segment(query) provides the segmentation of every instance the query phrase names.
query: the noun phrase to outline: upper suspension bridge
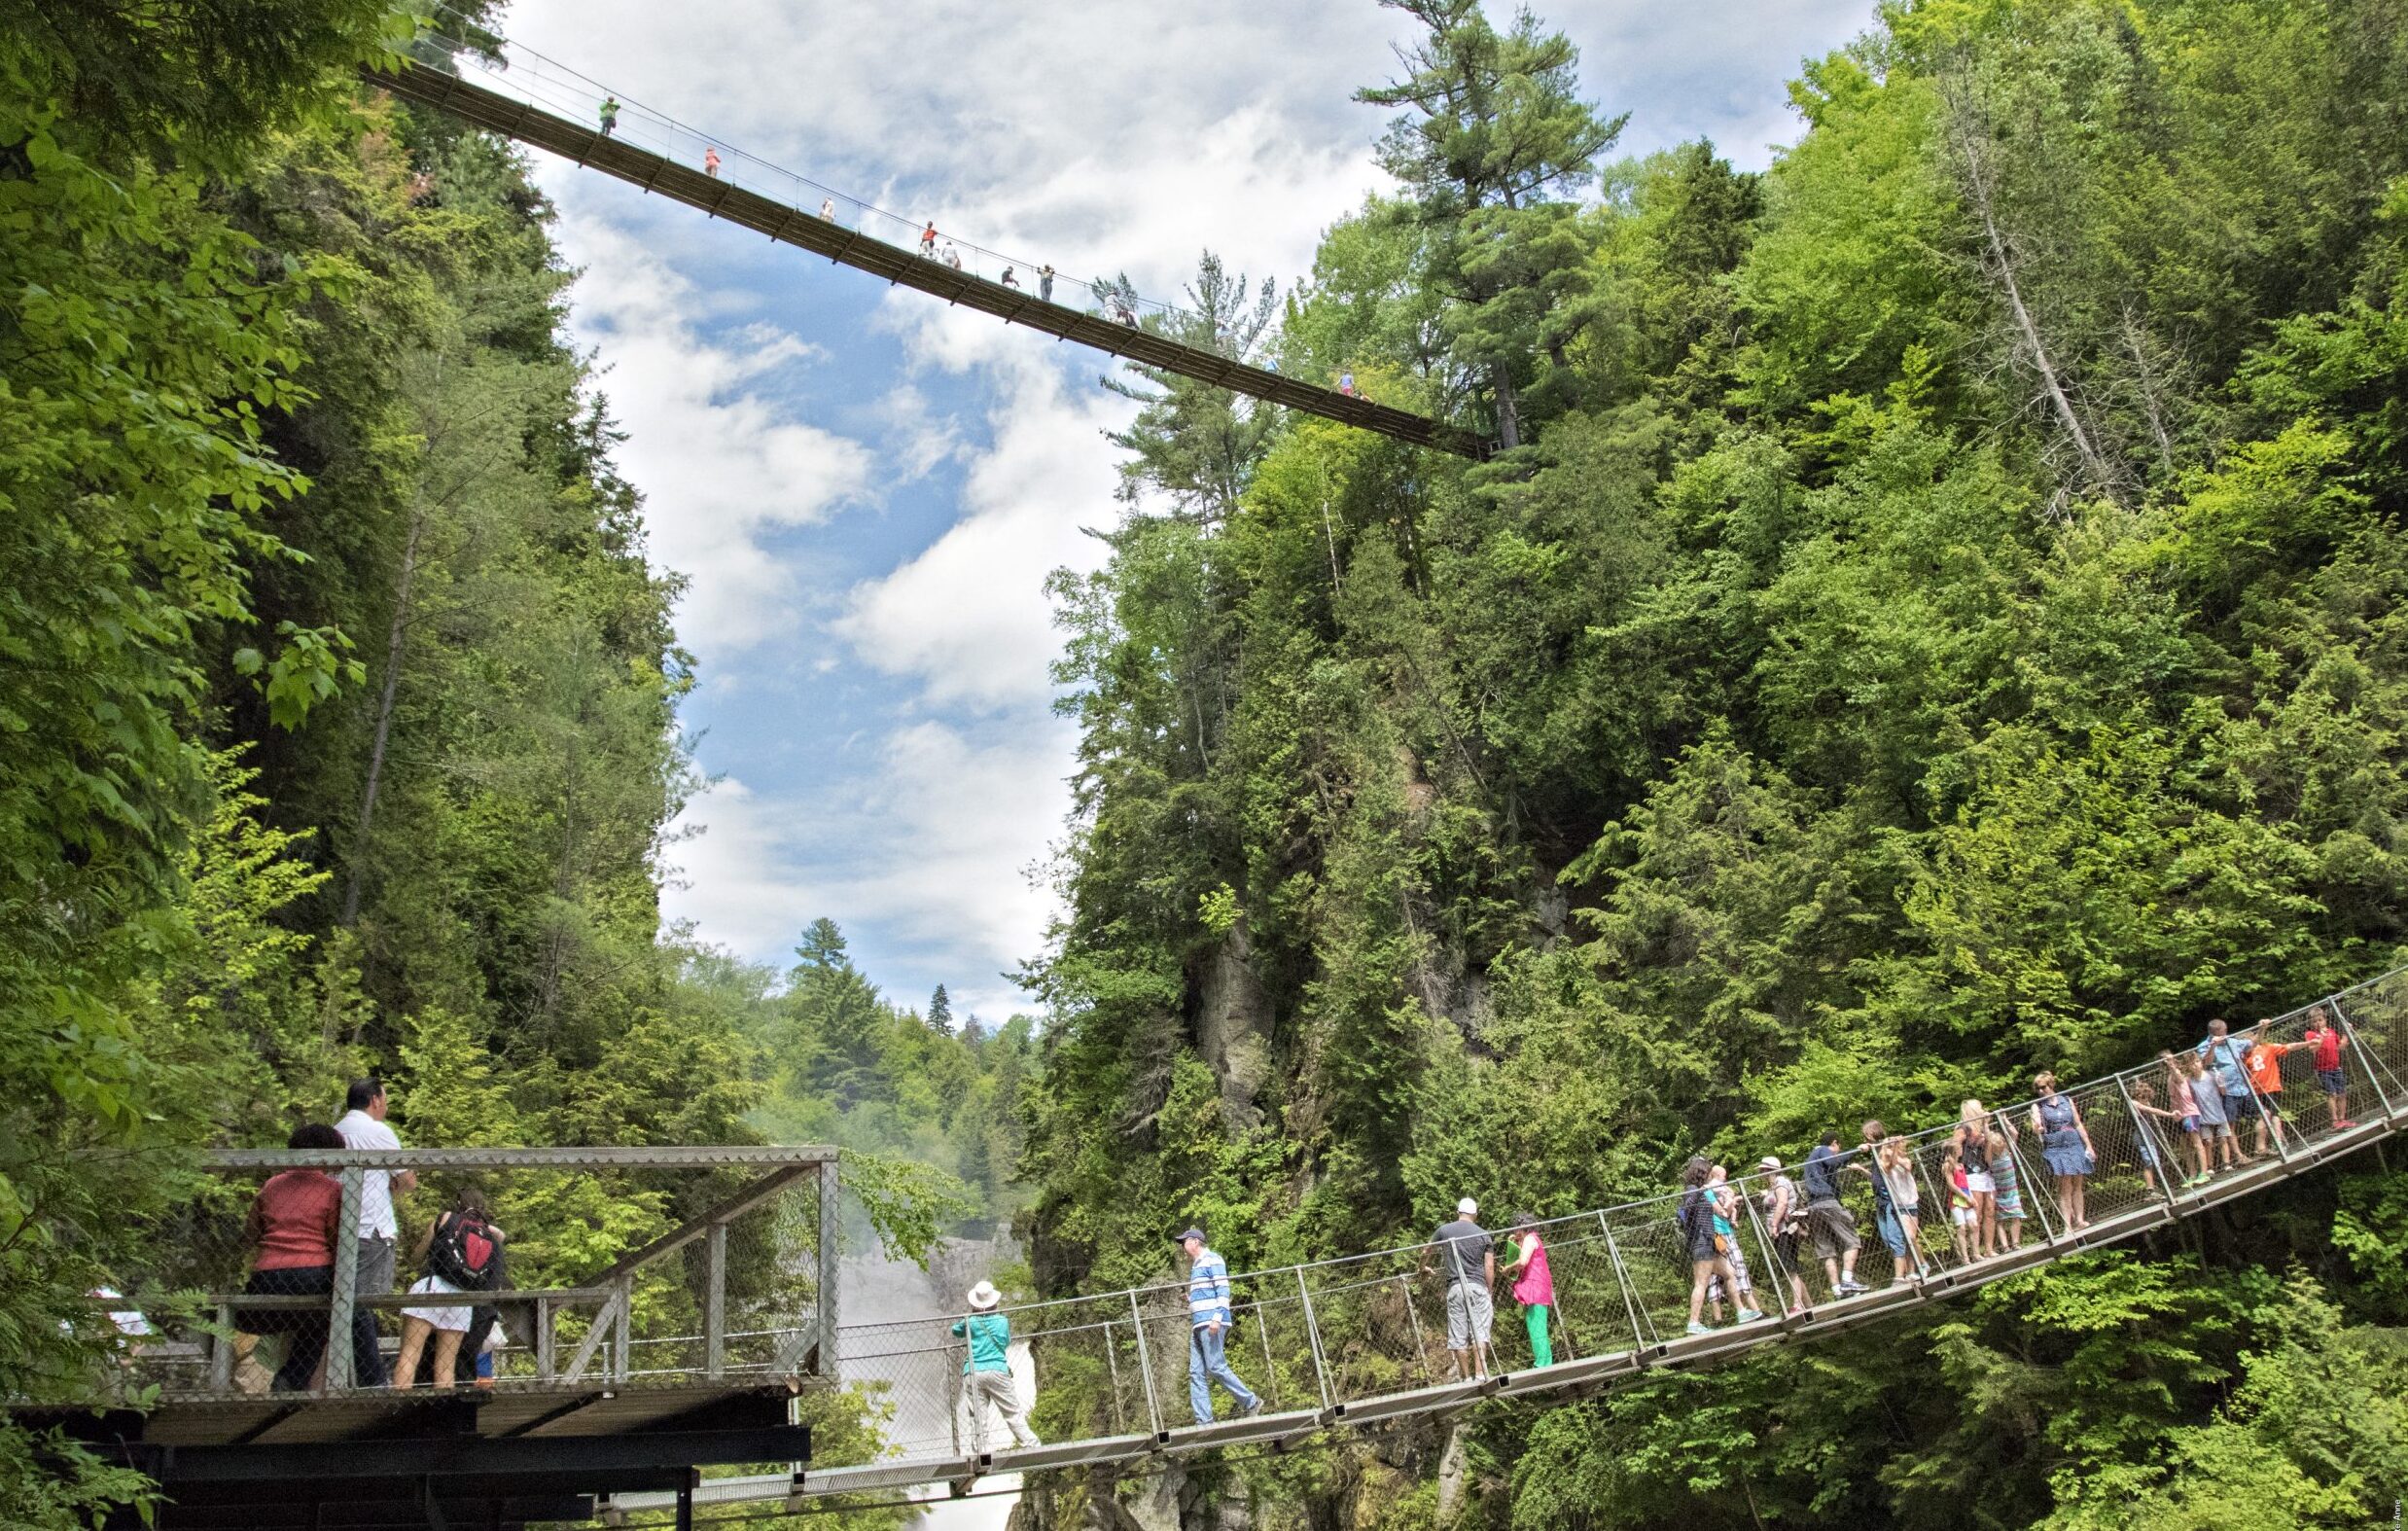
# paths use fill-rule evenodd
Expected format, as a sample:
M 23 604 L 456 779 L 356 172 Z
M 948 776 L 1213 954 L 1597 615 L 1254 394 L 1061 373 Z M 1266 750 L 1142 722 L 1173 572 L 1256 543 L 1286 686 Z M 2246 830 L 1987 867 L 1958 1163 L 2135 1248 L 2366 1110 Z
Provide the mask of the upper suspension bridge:
M 997 1452 L 963 1385 L 965 1350 L 946 1318 L 843 1325 L 836 1310 L 835 1154 L 828 1149 L 555 1149 L 227 1153 L 216 1157 L 223 1189 L 156 1239 L 158 1268 L 125 1272 L 94 1304 L 123 1330 L 126 1386 L 159 1385 L 158 1405 L 90 1421 L 89 1404 L 13 1399 L 13 1412 L 110 1442 L 168 1485 L 161 1526 L 443 1524 L 443 1510 L 502 1525 L 674 1511 L 687 1524 L 696 1506 L 938 1488 L 960 1497 L 991 1477 L 1184 1456 L 1240 1445 L 1281 1450 L 1327 1432 L 1459 1411 L 1484 1400 L 1575 1394 L 1653 1371 L 1692 1369 L 1868 1323 L 2222 1205 L 2375 1144 L 2408 1126 L 2408 968 L 2276 1019 L 2256 1038 L 2284 1050 L 2279 1074 L 2250 1080 L 2249 1106 L 2277 1123 L 2264 1156 L 2195 1184 L 2158 1064 L 2068 1088 L 2096 1154 L 2085 1221 L 2067 1221 L 2027 1125 L 2030 1100 L 1986 1113 L 2021 1181 L 2029 1222 L 2020 1244 L 1986 1257 L 1951 1238 L 1945 1162 L 1955 1122 L 1900 1138 L 1925 1215 L 1912 1248 L 1915 1277 L 1859 1295 L 1835 1291 L 1809 1268 L 1810 1301 L 1783 1315 L 1688 1333 L 1691 1264 L 1672 1193 L 1540 1223 L 1554 1275 L 1553 1365 L 1538 1366 L 1516 1337 L 1501 1341 L 1490 1375 L 1457 1378 L 1446 1354 L 1445 1288 L 1427 1244 L 1233 1275 L 1228 1355 L 1264 1403 L 1259 1412 L 1203 1425 L 1187 1423 L 1188 1300 L 1183 1281 L 1009 1308 L 1012 1378 L 1046 1444 Z M 513 1184 L 545 1193 L 533 1204 L 572 1208 L 635 1195 L 691 1211 L 650 1244 L 577 1279 L 455 1297 L 500 1316 L 503 1335 L 489 1390 L 354 1388 L 339 1343 L 316 1391 L 272 1393 L 237 1339 L 266 1308 L 348 1334 L 355 1305 L 344 1269 L 331 1297 L 257 1297 L 242 1289 L 238 1211 L 261 1174 L 320 1162 L 341 1177 L 347 1218 L 372 1170 L 416 1165 L 436 1187 L 472 1171 L 504 1197 Z M 838 1388 L 861 1399 L 878 1443 L 871 1461 L 813 1463 L 789 1397 L 802 1388 Z M 1769 1316 L 1784 1306 L 1784 1245 L 1758 1210 L 1771 1171 L 1738 1175 L 1733 1235 Z M 2339 1106 L 2327 1106 L 2306 1033 L 2317 1010 L 2340 1023 Z M 583 1228 L 511 1229 L 557 1269 Z M 1871 1229 L 1869 1177 L 1842 1176 L 1852 1212 Z M 702 1466 L 766 1461 L 786 1470 L 701 1479 Z M 1866 1236 L 1859 1274 L 1879 1280 L 1888 1251 Z M 431 1300 L 381 1294 L 357 1300 L 379 1310 Z M 606 1182 L 607 1196 L 579 1195 L 579 1180 Z
M 1477 459 L 1490 455 L 1491 445 L 1460 427 L 1367 399 L 1350 389 L 1315 384 L 1163 333 L 1186 328 L 1183 311 L 1112 285 L 1054 275 L 1051 267 L 965 243 L 944 232 L 927 240 L 932 224 L 904 219 L 751 156 L 663 114 L 636 104 L 533 51 L 478 30 L 474 43 L 433 31 L 422 38 L 417 55 L 366 71 L 370 83 L 485 129 L 574 161 L 790 245 L 1004 320 L 1222 388 L 1419 445 Z

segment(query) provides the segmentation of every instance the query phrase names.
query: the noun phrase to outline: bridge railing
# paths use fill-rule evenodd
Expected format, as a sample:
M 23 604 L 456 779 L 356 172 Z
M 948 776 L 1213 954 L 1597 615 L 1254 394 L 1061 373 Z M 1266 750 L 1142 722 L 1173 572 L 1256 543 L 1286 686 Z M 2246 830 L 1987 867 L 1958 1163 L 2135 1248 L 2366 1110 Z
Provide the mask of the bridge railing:
M 423 1358 L 431 1363 L 442 1329 L 466 1328 L 455 1379 L 469 1381 L 476 1338 L 492 1334 L 490 1384 L 534 1389 L 726 1383 L 827 1375 L 834 1353 L 833 1258 L 838 1171 L 832 1148 L 702 1147 L 650 1149 L 574 1148 L 224 1151 L 209 1157 L 207 1182 L 189 1203 L 146 1231 L 147 1258 L 92 1297 L 92 1323 L 119 1331 L 124 1385 L 156 1385 L 173 1399 L 233 1399 L 270 1392 L 343 1396 L 372 1385 L 367 1368 L 393 1373 L 407 1314 L 427 1323 Z M 265 1182 L 289 1171 L 321 1174 L 333 1181 L 337 1230 L 356 1230 L 375 1177 L 415 1174 L 416 1190 L 395 1196 L 394 1280 L 374 1281 L 377 1247 L 347 1235 L 332 1239 L 333 1266 L 261 1271 L 249 1216 Z M 503 1235 L 498 1286 L 450 1292 L 426 1284 L 425 1231 L 472 1187 Z
M 1856 1245 L 1852 1274 L 1871 1288 L 1944 1282 L 2038 1244 L 2069 1246 L 2092 1226 L 2178 1209 L 2196 1193 L 2198 1135 L 2170 1111 L 2177 1098 L 2167 1061 L 2155 1059 L 2062 1089 L 2088 1142 L 2084 1159 L 2025 1096 L 1891 1138 L 1894 1159 L 1878 1161 L 1847 1122 L 1839 1192 Z M 1449 1254 L 1425 1244 L 1231 1275 L 1233 1324 L 1222 1338 L 1228 1364 L 1274 1413 L 1363 1415 L 1460 1381 L 1449 1330 Z M 1192 1334 L 1183 1280 L 1010 1308 L 1014 1381 L 1048 1442 L 1164 1438 L 1196 1422 L 1189 1401 Z M 2280 1051 L 2277 1075 L 2257 1077 L 2236 1122 L 2241 1155 L 2305 1162 L 2338 1132 L 2408 1116 L 2408 969 L 2268 1019 L 2233 1016 L 2232 1035 Z M 1686 1337 L 1695 1271 L 1678 1192 L 1536 1224 L 1550 1264 L 1555 1300 L 1544 1330 L 1554 1365 L 1653 1350 Z M 980 1421 L 961 1383 L 968 1351 L 939 1319 L 845 1329 L 841 1379 L 885 1399 L 884 1445 L 893 1458 L 958 1459 L 1013 1447 L 1000 1419 Z M 1765 1333 L 1845 1300 L 1821 1257 L 1813 1228 L 1793 1231 L 1770 1222 L 1777 1174 L 1806 1193 L 1800 1161 L 1778 1170 L 1734 1166 L 1720 1232 L 1739 1290 L 1716 1281 L 1705 1316 L 1717 1333 L 1733 1332 L 1738 1309 L 1761 1309 Z M 1962 1128 L 1981 1131 L 1999 1194 L 1992 1226 L 1960 1227 L 1952 1173 Z M 1501 1278 L 1494 1290 L 1489 1372 L 1527 1372 L 1537 1360 L 1524 1316 Z M 2331 1107 L 2308 1032 L 2319 1013 L 2341 1022 L 2341 1066 Z M 1231 1418 L 1234 1400 L 1216 1386 L 1209 1401 L 1216 1420 Z M 1512 1258 L 1510 1227 L 1492 1229 L 1501 1265 Z M 2083 1167 L 2078 1209 L 2058 1173 Z M 1806 1308 L 1792 1315 L 1791 1270 L 1804 1282 Z M 1834 1232 L 1832 1266 L 1851 1274 Z

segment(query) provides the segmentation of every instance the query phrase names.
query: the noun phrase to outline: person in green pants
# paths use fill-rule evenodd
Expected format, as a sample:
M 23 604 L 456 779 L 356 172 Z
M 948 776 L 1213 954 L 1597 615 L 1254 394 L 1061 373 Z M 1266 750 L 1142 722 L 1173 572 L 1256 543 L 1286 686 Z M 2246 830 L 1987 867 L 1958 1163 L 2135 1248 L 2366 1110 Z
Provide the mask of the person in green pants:
M 1556 1300 L 1545 1249 L 1538 1229 L 1538 1221 L 1532 1213 L 1515 1214 L 1510 1241 L 1516 1256 L 1500 1272 L 1512 1278 L 1511 1294 L 1521 1304 L 1536 1369 L 1553 1365 L 1548 1322 Z

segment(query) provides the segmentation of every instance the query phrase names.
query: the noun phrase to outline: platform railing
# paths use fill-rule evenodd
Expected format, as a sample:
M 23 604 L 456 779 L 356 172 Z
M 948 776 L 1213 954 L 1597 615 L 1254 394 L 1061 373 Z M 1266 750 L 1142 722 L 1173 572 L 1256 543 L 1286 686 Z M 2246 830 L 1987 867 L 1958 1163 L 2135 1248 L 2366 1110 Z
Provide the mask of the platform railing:
M 191 1202 L 148 1230 L 147 1257 L 92 1298 L 92 1322 L 118 1330 L 124 1385 L 157 1387 L 169 1399 L 230 1399 L 273 1392 L 335 1398 L 366 1390 L 372 1365 L 391 1382 L 549 1389 L 795 1380 L 831 1374 L 836 1350 L 835 1255 L 839 1172 L 834 1149 L 761 1147 L 608 1148 L 561 1148 L 221 1151 L 208 1157 L 209 1182 Z M 356 1231 L 374 1178 L 415 1174 L 417 1187 L 396 1197 L 395 1278 L 388 1289 L 358 1279 L 366 1245 L 357 1237 L 335 1237 L 331 1269 L 262 1273 L 248 1221 L 262 1185 L 288 1171 L 325 1174 L 338 1191 L 337 1228 Z M 443 1290 L 427 1283 L 426 1231 L 473 1187 L 502 1236 L 498 1270 L 483 1290 Z M 395 1377 L 407 1313 L 426 1324 L 419 1377 Z M 452 1376 L 427 1376 L 442 1329 L 466 1327 Z M 478 1340 L 494 1335 L 485 1376 L 477 1376 Z
M 2074 1165 L 2031 1096 L 1960 1111 L 1941 1123 L 1892 1135 L 1890 1163 L 1878 1162 L 1857 1121 L 1846 1122 L 1837 1184 L 1857 1249 L 1824 1262 L 1812 1228 L 1794 1234 L 1771 1223 L 1775 1176 L 1787 1176 L 1804 1202 L 1803 1149 L 1779 1171 L 1733 1165 L 1717 1225 L 1736 1283 L 1714 1282 L 1703 1338 L 1689 1332 L 1694 1266 L 1678 1191 L 1535 1224 L 1551 1267 L 1555 1300 L 1545 1328 L 1555 1369 L 1568 1377 L 1828 1327 L 1835 1312 L 1860 1303 L 1877 1309 L 1978 1282 L 2150 1225 L 2371 1140 L 2408 1120 L 2408 969 L 2270 1018 L 2231 1016 L 2234 1041 L 2280 1050 L 2277 1072 L 2250 1086 L 2239 1112 L 2241 1161 L 2197 1184 L 2191 1133 L 2166 1112 L 2176 1098 L 2162 1058 L 2063 1088 L 2089 1145 L 2079 1213 L 2062 1193 L 2056 1165 Z M 1189 1401 L 1191 1334 L 1186 1283 L 1175 1277 L 1144 1287 L 1010 1307 L 1013 1374 L 1046 1448 L 1019 1450 L 998 1418 L 974 1418 L 961 1382 L 968 1352 L 945 1318 L 845 1328 L 839 1377 L 886 1401 L 886 1461 L 994 1461 L 999 1471 L 1260 1436 L 1281 1426 L 1234 1422 L 1234 1400 L 1216 1386 L 1209 1401 L 1216 1423 L 1203 1431 Z M 1435 1396 L 1547 1387 L 1505 1280 L 1496 1283 L 1484 1378 L 1465 1371 L 1449 1345 L 1449 1256 L 1440 1246 L 1415 1245 L 1232 1275 L 1225 1355 L 1264 1407 L 1300 1431 L 1421 1407 Z M 1996 1219 L 1961 1229 L 1955 1212 L 1958 1147 L 1978 1132 L 1998 1190 Z M 2331 1108 L 2307 1031 L 2319 1013 L 2338 1023 L 2342 1065 Z M 1512 1257 L 1508 1208 L 1488 1219 L 1501 1266 Z M 1885 1166 L 1913 1184 L 1912 1215 L 1902 1193 L 1873 1178 Z M 1833 1282 L 1832 1271 L 1873 1290 L 1860 1297 Z M 843 1469 L 847 1484 L 882 1469 Z

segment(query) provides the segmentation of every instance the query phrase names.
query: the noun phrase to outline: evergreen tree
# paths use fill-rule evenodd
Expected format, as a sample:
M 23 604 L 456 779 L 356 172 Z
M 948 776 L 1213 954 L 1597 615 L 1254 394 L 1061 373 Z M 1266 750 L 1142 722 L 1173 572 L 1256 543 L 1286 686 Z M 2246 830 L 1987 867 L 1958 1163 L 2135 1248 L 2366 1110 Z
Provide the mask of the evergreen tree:
M 925 1018 L 926 1023 L 930 1029 L 939 1034 L 950 1035 L 953 1029 L 952 1009 L 945 985 L 938 983 L 931 996 Z
M 1454 361 L 1486 385 L 1500 443 L 1508 449 L 1522 444 L 1523 393 L 1548 371 L 1562 369 L 1576 329 L 1576 299 L 1588 290 L 1590 242 L 1568 196 L 1592 180 L 1597 158 L 1616 141 L 1629 114 L 1608 120 L 1577 94 L 1577 49 L 1561 33 L 1543 33 L 1532 13 L 1519 12 L 1509 32 L 1498 32 L 1476 0 L 1382 0 L 1419 20 L 1429 34 L 1404 53 L 1405 78 L 1356 92 L 1358 101 L 1402 109 L 1380 143 L 1380 160 L 1409 194 L 1398 214 L 1419 226 L 1426 235 L 1424 279 L 1448 298 L 1445 325 Z

